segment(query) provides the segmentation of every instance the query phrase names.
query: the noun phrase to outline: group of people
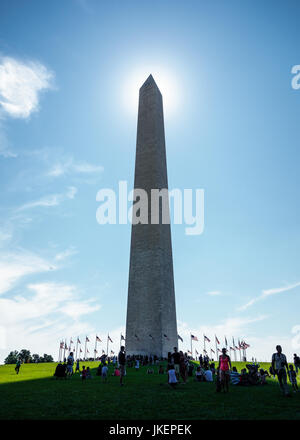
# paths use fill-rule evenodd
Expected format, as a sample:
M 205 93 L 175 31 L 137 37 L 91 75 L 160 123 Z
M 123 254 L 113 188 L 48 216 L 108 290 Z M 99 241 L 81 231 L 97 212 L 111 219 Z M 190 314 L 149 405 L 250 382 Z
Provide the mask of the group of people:
M 54 375 L 57 379 L 64 378 L 66 379 L 71 377 L 74 373 L 74 365 L 75 361 L 73 352 L 71 352 L 68 357 L 63 363 L 59 362 L 55 370 Z M 123 378 L 126 373 L 125 365 L 126 365 L 125 347 L 122 346 L 119 353 L 116 366 L 113 375 L 120 377 L 120 386 L 124 385 L 123 382 Z M 103 382 L 107 382 L 108 372 L 107 360 L 107 356 L 103 355 L 100 359 L 100 363 L 97 369 L 96 375 L 102 377 Z M 83 382 L 84 381 L 92 378 L 90 368 L 83 365 L 80 371 L 80 360 L 76 359 L 76 365 L 75 374 L 79 372 Z M 112 363 L 116 364 L 116 362 Z
M 124 385 L 123 379 L 126 374 L 126 367 L 133 368 L 138 371 L 141 366 L 148 366 L 147 374 L 154 374 L 153 366 L 158 366 L 158 373 L 163 374 L 167 373 L 167 382 L 172 388 L 176 387 L 178 383 L 186 384 L 189 376 L 194 376 L 194 380 L 198 382 L 216 382 L 216 392 L 229 392 L 229 384 L 237 386 L 266 385 L 268 377 L 278 378 L 280 388 L 285 396 L 290 396 L 289 387 L 287 381 L 288 377 L 294 392 L 298 391 L 297 378 L 297 374 L 300 369 L 300 358 L 294 353 L 294 365 L 289 365 L 280 345 L 276 345 L 276 352 L 272 356 L 272 361 L 269 371 L 262 368 L 255 362 L 246 365 L 247 369 L 243 368 L 239 374 L 236 367 L 232 367 L 231 360 L 227 353 L 227 349 L 223 347 L 217 367 L 214 362 L 209 363 L 209 357 L 200 355 L 199 360 L 199 366 L 196 367 L 187 354 L 180 351 L 175 346 L 173 353 L 168 353 L 168 362 L 166 372 L 160 359 L 156 356 L 125 356 L 125 346 L 121 347 L 119 355 L 111 360 L 104 353 L 100 359 L 100 363 L 95 374 L 102 377 L 103 382 L 106 382 L 108 377 L 108 363 L 112 362 L 114 367 L 114 372 L 111 374 L 120 378 L 120 386 Z M 63 363 L 59 362 L 56 368 L 54 375 L 57 379 L 71 377 L 74 373 L 73 367 L 75 362 L 72 351 Z M 83 366 L 80 371 L 79 359 L 76 363 L 75 373 L 78 371 L 81 375 L 82 381 L 92 378 L 90 368 Z M 18 375 L 21 362 L 18 361 L 15 369 Z

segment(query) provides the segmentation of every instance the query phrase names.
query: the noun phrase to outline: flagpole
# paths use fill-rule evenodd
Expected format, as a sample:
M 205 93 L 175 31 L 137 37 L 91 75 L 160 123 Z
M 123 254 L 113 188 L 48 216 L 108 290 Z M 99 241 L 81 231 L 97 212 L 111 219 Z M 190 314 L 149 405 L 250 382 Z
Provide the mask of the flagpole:
M 109 335 L 108 333 L 107 342 L 107 358 L 108 356 L 108 351 L 109 339 Z
M 59 347 L 59 351 L 58 362 L 60 362 L 61 348 L 61 342 L 60 340 Z
M 235 346 L 234 337 L 232 337 L 233 342 L 234 354 L 235 362 L 237 360 L 236 357 L 236 353 Z
M 64 348 L 63 361 L 65 360 L 65 356 L 66 344 L 66 340 L 65 338 Z
M 215 339 L 216 353 L 216 359 L 218 359 L 218 354 L 217 339 L 215 334 Z
M 86 349 L 87 341 L 87 337 L 85 340 L 85 347 L 84 360 L 86 359 Z
M 191 336 L 191 356 L 193 359 L 193 355 L 192 342 L 192 334 Z
M 94 362 L 96 358 L 96 354 L 97 340 L 97 334 L 96 337 L 95 342 L 94 357 Z
M 78 338 L 77 336 L 76 350 L 75 358 L 77 361 L 78 347 Z
M 206 353 L 206 346 L 205 335 L 203 335 L 204 339 L 204 351 L 203 349 L 204 353 L 204 357 Z

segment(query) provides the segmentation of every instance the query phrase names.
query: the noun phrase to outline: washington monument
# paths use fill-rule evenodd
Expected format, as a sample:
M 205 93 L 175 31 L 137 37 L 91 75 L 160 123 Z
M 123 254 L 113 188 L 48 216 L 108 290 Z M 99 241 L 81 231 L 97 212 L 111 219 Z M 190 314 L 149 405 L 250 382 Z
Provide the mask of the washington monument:
M 126 354 L 155 355 L 162 357 L 167 357 L 167 353 L 178 345 L 178 339 L 174 285 L 171 234 L 170 224 L 163 221 L 163 210 L 159 208 L 157 224 L 151 224 L 151 214 L 154 215 L 154 208 L 151 204 L 151 190 L 168 189 L 163 110 L 162 96 L 151 74 L 140 89 L 139 94 L 138 125 L 137 132 L 134 191 L 138 194 L 138 188 L 146 191 L 148 198 L 148 222 L 132 224 L 129 277 L 126 329 Z M 169 204 L 167 196 L 163 203 L 169 215 Z M 137 196 L 134 203 L 140 201 Z M 160 196 L 160 202 L 164 201 Z

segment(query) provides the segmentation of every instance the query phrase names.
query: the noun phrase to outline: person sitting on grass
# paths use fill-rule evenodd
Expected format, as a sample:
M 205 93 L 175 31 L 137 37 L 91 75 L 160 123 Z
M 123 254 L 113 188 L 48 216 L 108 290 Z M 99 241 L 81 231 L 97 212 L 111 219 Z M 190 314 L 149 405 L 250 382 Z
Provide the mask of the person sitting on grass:
M 207 369 L 206 369 L 204 374 L 205 376 L 205 381 L 208 382 L 213 382 L 213 377 L 212 372 L 208 366 Z
M 119 378 L 120 374 L 120 371 L 118 367 L 115 367 L 114 373 L 111 374 L 114 376 L 118 376 Z
M 158 374 L 164 374 L 164 369 L 162 365 L 159 365 L 159 369 Z
M 105 362 L 102 368 L 102 380 L 103 382 L 107 382 L 108 368 L 106 364 Z
M 259 385 L 265 385 L 267 384 L 266 379 L 266 375 L 264 369 L 260 369 L 258 375 L 258 381 Z
M 168 375 L 168 384 L 174 389 L 176 386 L 178 381 L 177 380 L 174 364 L 169 364 L 167 369 Z
M 199 366 L 198 366 L 195 373 L 195 380 L 198 382 L 203 382 L 205 380 L 204 377 L 203 371 L 201 367 Z
M 139 369 L 140 363 L 139 359 L 136 359 L 135 364 L 135 370 L 138 371 Z
M 246 369 L 247 368 L 243 368 L 241 371 L 240 384 L 242 386 L 246 386 L 250 385 L 249 380 L 249 375 Z
M 291 381 L 292 388 L 295 394 L 297 390 L 298 392 L 297 377 L 296 372 L 293 367 L 294 366 L 290 364 L 289 367 L 289 372 L 288 372 L 290 383 Z
M 154 372 L 153 368 L 148 368 L 147 370 L 147 374 L 154 374 Z
M 87 380 L 86 379 L 87 372 L 85 368 L 85 365 L 84 367 L 83 365 L 81 374 L 82 380 L 83 381 Z
M 55 370 L 54 377 L 56 377 L 56 379 L 66 378 L 66 371 L 64 365 L 60 362 L 59 362 Z
M 233 367 L 231 372 L 230 373 L 230 381 L 232 385 L 238 385 L 240 382 L 240 374 L 238 372 L 236 367 Z

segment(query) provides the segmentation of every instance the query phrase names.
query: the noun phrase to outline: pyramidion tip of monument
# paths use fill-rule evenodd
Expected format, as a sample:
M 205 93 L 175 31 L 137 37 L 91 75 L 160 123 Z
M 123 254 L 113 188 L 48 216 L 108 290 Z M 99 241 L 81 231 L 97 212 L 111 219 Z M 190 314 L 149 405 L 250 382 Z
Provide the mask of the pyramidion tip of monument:
M 159 91 L 159 89 L 152 75 L 151 73 L 141 87 L 141 89 L 143 89 L 149 86 L 155 86 Z

